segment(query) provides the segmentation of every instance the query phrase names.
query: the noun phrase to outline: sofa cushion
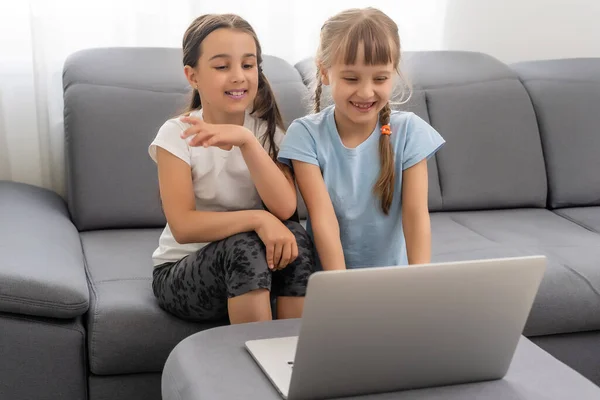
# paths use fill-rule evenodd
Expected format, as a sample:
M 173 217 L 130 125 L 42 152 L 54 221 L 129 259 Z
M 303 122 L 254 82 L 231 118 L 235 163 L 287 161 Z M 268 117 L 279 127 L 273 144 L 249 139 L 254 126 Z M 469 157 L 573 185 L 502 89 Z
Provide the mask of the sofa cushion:
M 508 210 L 442 213 L 432 214 L 432 245 L 434 261 L 452 261 L 533 255 L 541 254 L 548 257 L 548 266 L 525 329 L 525 334 L 532 336 L 600 329 L 600 236 L 547 210 L 523 209 L 519 210 Z
M 413 53 L 405 62 L 407 72 L 414 83 L 425 90 L 430 121 L 446 140 L 447 144 L 437 157 L 444 211 L 492 209 L 520 207 L 545 207 L 547 187 L 543 155 L 534 111 L 527 92 L 514 72 L 492 57 L 478 53 L 444 52 Z
M 568 59 L 520 63 L 511 66 L 519 75 L 529 93 L 537 114 L 548 172 L 549 189 L 549 202 L 552 207 L 566 207 L 600 205 L 600 159 L 598 152 L 600 145 L 600 59 Z
M 20 183 L 0 181 L 0 311 L 28 315 L 58 318 L 72 318 L 82 315 L 89 309 L 89 294 L 84 266 L 84 260 L 77 230 L 70 220 L 65 202 L 54 192 Z
M 96 375 L 108 375 L 147 372 L 160 372 L 169 353 L 178 342 L 193 333 L 225 323 L 190 323 L 172 316 L 159 307 L 152 291 L 152 264 L 151 255 L 157 245 L 161 229 L 148 229 L 146 230 L 109 230 L 81 233 L 81 239 L 86 259 L 91 289 L 90 311 L 87 323 L 89 360 L 91 372 Z
M 147 147 L 165 121 L 183 111 L 189 97 L 189 86 L 183 74 L 181 49 L 153 48 L 109 48 L 80 51 L 69 57 L 65 64 L 63 81 L 67 167 L 68 199 L 69 207 L 74 223 L 80 231 L 97 229 L 162 227 L 165 222 L 160 205 L 156 169 L 147 152 Z M 301 100 L 309 96 L 298 72 L 283 60 L 270 56 L 264 56 L 263 69 L 271 84 L 286 123 L 306 113 L 306 106 Z M 150 66 L 140 71 L 140 65 Z
M 554 212 L 563 217 L 591 231 L 600 233 L 600 207 L 595 206 L 593 207 L 584 207 L 566 208 L 554 210 Z

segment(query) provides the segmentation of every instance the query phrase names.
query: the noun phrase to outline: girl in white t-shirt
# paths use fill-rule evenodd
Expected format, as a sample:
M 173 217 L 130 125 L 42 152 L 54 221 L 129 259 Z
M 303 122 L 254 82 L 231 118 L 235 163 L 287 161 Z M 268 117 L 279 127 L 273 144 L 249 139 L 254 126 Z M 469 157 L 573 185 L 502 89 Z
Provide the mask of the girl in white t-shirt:
M 157 163 L 161 199 L 167 222 L 154 255 L 153 291 L 161 308 L 184 319 L 197 320 L 211 320 L 229 317 L 231 324 L 272 319 L 270 294 L 277 297 L 277 318 L 297 318 L 301 316 L 307 281 L 314 267 L 314 251 L 310 238 L 300 224 L 288 220 L 295 214 L 297 202 L 295 185 L 289 169 L 276 161 L 279 145 L 283 137 L 283 123 L 273 93 L 261 67 L 261 49 L 255 33 L 246 21 L 235 15 L 204 15 L 193 21 L 183 37 L 183 60 L 185 76 L 194 90 L 189 112 L 181 117 L 167 120 L 148 149 L 152 158 Z

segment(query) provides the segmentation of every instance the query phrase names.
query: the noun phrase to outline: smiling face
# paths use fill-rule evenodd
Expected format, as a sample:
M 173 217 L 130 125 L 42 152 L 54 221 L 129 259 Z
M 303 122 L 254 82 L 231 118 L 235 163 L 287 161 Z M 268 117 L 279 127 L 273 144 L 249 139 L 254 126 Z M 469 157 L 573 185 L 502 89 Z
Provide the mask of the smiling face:
M 320 42 L 316 59 L 321 84 L 330 86 L 335 106 L 335 117 L 341 134 L 359 131 L 363 133 L 371 133 L 380 118 L 387 119 L 389 112 L 379 113 L 388 105 L 399 70 L 400 56 L 400 42 L 397 25 L 387 15 L 376 9 L 368 8 L 366 9 L 351 9 L 338 14 L 326 21 L 321 29 Z M 321 93 L 318 84 L 316 94 Z M 382 125 L 390 122 L 382 120 Z M 315 109 L 320 108 L 317 102 Z
M 364 54 L 364 44 L 359 44 L 354 64 L 347 64 L 341 61 L 335 63 L 329 68 L 322 68 L 322 78 L 323 84 L 331 86 L 331 92 L 336 108 L 336 117 L 356 125 L 374 124 L 377 120 L 379 113 L 389 101 L 393 90 L 395 69 L 393 62 L 373 65 L 366 62 Z
M 192 86 L 198 89 L 205 115 L 222 122 L 232 119 L 238 120 L 253 103 L 257 93 L 258 85 L 257 48 L 254 38 L 246 32 L 228 28 L 220 28 L 210 33 L 201 43 L 200 56 L 196 67 L 186 66 L 186 75 Z

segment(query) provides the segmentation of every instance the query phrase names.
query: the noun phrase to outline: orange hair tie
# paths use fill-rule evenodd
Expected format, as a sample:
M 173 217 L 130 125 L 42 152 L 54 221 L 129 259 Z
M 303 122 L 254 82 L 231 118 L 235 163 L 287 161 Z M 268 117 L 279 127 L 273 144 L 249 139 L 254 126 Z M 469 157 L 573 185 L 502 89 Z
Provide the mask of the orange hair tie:
M 390 125 L 386 125 L 388 124 L 381 126 L 381 134 L 384 135 L 389 135 L 391 134 L 391 130 Z

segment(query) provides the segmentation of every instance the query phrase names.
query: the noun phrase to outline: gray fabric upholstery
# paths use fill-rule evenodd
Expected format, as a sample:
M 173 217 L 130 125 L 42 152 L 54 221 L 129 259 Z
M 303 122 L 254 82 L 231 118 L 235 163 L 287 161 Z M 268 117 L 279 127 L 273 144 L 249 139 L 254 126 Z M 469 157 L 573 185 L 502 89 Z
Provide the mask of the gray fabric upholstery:
M 497 80 L 514 80 L 516 74 L 496 59 L 486 54 L 462 51 L 415 51 L 413 52 L 404 52 L 402 69 L 409 78 L 412 84 L 425 89 L 456 85 L 476 84 L 481 82 Z
M 598 355 L 600 352 L 600 331 L 595 331 L 591 332 L 584 332 L 556 335 L 529 337 L 537 345 L 586 377 L 600 387 L 600 368 L 598 368 Z
M 512 66 L 527 88 L 536 111 L 548 170 L 549 192 L 549 202 L 551 207 L 563 207 L 600 205 L 600 159 L 597 152 L 600 147 L 600 59 L 589 59 L 557 60 L 521 63 Z
M 83 259 L 78 233 L 70 220 L 64 201 L 53 192 L 23 184 L 1 181 L 0 189 L 0 311 L 29 315 L 62 318 L 72 318 L 86 313 L 89 303 L 89 296 L 85 272 L 82 267 Z
M 139 374 L 110 376 L 97 376 L 93 375 L 89 377 L 89 400 L 161 400 L 161 373 L 143 373 Z
M 0 399 L 13 400 L 27 399 L 46 400 L 66 399 L 81 400 L 86 399 L 85 340 L 85 332 L 80 319 L 57 319 L 53 320 L 0 313 Z
M 170 355 L 164 369 L 162 383 L 162 400 L 231 399 L 244 399 L 279 400 L 280 396 L 246 350 L 244 344 L 247 340 L 297 335 L 299 330 L 299 319 L 219 328 L 192 336 L 181 342 Z M 536 346 L 522 336 L 506 378 L 495 381 L 374 395 L 351 397 L 355 399 L 452 400 L 474 399 L 497 400 L 563 400 L 569 398 L 581 400 L 600 398 L 600 389 L 589 381 Z
M 547 189 L 544 162 L 534 111 L 526 91 L 512 71 L 507 67 L 491 57 L 476 53 L 446 52 L 428 52 L 424 53 L 413 53 L 405 61 L 407 73 L 414 83 L 425 90 L 431 124 L 443 135 L 447 143 L 437 156 L 444 211 L 523 207 L 545 207 Z
M 79 230 L 122 228 L 143 228 L 164 226 L 165 220 L 160 207 L 156 169 L 147 152 L 147 147 L 165 120 L 176 115 L 186 107 L 189 88 L 182 71 L 181 49 L 116 48 L 88 50 L 76 53 L 66 61 L 64 71 L 65 132 L 67 140 L 68 201 L 73 220 Z M 300 100 L 308 96 L 297 70 L 279 58 L 265 55 L 263 65 L 264 73 L 270 81 L 286 123 L 306 113 L 306 108 Z M 140 65 L 151 66 L 140 73 Z
M 595 232 L 600 233 L 600 207 L 596 206 L 592 207 L 585 207 L 567 208 L 554 210 L 554 212 L 563 217 L 591 231 Z
M 542 254 L 548 256 L 548 266 L 525 329 L 526 336 L 535 336 L 600 329 L 600 236 L 568 221 L 547 210 L 517 210 L 491 211 L 432 214 L 432 244 L 434 261 L 452 261 Z
M 98 375 L 109 375 L 161 371 L 168 354 L 179 341 L 191 334 L 227 322 L 203 323 L 189 323 L 173 316 L 159 308 L 152 292 L 152 266 L 151 255 L 157 245 L 160 230 L 156 229 L 146 230 L 108 230 L 82 233 L 81 238 L 86 258 L 91 290 L 91 301 L 87 327 L 89 361 L 91 373 Z

